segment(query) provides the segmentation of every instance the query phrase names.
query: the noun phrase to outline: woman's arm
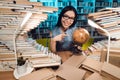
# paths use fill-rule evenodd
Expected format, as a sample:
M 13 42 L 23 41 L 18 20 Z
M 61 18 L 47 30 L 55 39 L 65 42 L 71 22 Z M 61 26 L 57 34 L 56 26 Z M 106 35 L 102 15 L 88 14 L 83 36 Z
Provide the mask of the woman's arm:
M 50 42 L 50 50 L 55 53 L 56 51 L 56 42 L 53 37 L 52 39 L 51 37 Z
M 58 41 L 62 41 L 63 39 L 66 35 L 67 34 L 64 33 L 60 34 L 56 36 L 51 38 L 50 41 L 50 50 L 55 53 L 56 51 L 56 42 Z

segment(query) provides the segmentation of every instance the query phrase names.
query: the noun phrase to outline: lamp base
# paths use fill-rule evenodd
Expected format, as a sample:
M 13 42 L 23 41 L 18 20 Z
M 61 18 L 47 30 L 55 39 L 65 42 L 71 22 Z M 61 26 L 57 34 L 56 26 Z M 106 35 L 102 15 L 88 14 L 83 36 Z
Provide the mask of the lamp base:
M 14 73 L 13 74 L 16 79 L 20 79 L 19 78 L 30 73 L 34 70 L 34 68 L 28 64 L 27 63 L 26 69 L 24 73 L 20 73 L 18 72 L 18 68 L 15 68 Z M 19 65 L 19 67 L 20 67 L 20 66 Z

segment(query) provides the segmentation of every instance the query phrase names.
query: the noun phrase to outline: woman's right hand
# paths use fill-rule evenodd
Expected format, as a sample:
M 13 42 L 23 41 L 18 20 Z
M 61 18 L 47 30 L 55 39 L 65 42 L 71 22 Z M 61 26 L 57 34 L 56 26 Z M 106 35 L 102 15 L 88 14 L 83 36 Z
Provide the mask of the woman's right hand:
M 53 40 L 56 41 L 62 41 L 63 40 L 65 36 L 68 36 L 64 33 L 60 34 L 54 37 Z

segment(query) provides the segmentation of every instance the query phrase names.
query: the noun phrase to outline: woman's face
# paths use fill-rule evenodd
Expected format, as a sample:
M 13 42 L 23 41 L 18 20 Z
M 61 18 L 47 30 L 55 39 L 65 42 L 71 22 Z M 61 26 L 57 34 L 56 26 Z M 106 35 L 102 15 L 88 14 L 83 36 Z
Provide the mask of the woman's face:
M 75 16 L 75 13 L 72 11 L 68 11 L 63 14 L 65 15 L 63 15 L 61 20 L 64 30 L 68 29 L 70 25 L 71 26 L 73 24 Z

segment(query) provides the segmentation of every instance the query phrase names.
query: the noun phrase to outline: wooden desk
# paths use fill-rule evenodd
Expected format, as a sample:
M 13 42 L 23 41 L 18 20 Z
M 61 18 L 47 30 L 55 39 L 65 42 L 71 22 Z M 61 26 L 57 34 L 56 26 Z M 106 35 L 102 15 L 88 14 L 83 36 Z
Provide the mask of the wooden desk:
M 17 80 L 14 78 L 13 71 L 6 71 L 4 72 L 0 72 L 0 80 Z

